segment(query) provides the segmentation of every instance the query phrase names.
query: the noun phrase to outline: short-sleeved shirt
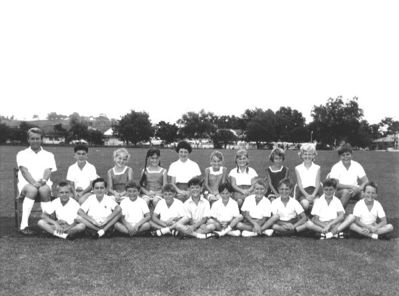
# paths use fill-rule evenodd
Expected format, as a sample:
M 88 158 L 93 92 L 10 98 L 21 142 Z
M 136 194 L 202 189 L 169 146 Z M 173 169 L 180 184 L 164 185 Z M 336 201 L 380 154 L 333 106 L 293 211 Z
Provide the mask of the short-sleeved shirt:
M 289 199 L 286 205 L 282 202 L 281 197 L 279 197 L 272 202 L 272 211 L 274 215 L 279 215 L 281 221 L 289 221 L 295 218 L 304 212 L 303 208 L 297 200 L 291 197 Z
M 357 217 L 359 217 L 361 222 L 367 225 L 371 225 L 377 221 L 377 218 L 381 219 L 385 217 L 386 217 L 385 212 L 382 206 L 379 201 L 375 200 L 374 199 L 373 207 L 369 210 L 363 198 L 356 203 L 356 204 L 353 211 L 353 215 Z
M 16 158 L 18 168 L 19 167 L 23 167 L 27 168 L 34 180 L 38 180 L 43 178 L 44 171 L 47 169 L 51 169 L 52 173 L 57 170 L 55 160 L 53 153 L 49 152 L 45 150 L 41 147 L 37 153 L 32 150 L 31 147 L 25 149 L 18 152 Z M 21 170 L 19 170 L 18 177 L 18 188 L 21 193 L 23 187 L 30 183 L 22 176 Z M 46 184 L 51 188 L 52 183 L 49 179 Z
M 366 176 L 366 174 L 363 168 L 358 162 L 351 160 L 351 163 L 348 170 L 343 164 L 342 161 L 337 162 L 339 163 L 334 164 L 331 170 L 330 174 L 330 178 L 333 178 L 338 180 L 340 184 L 345 185 L 350 185 L 354 186 L 358 185 L 358 179 L 360 179 Z
M 255 195 L 251 195 L 247 197 L 246 197 L 242 206 L 241 209 L 244 212 L 248 212 L 249 216 L 255 219 L 261 219 L 265 217 L 267 218 L 271 216 L 272 214 L 272 210 L 271 203 L 268 198 L 262 197 L 262 198 L 257 204 Z
M 252 185 L 251 181 L 253 180 L 251 179 L 258 177 L 258 175 L 254 169 L 249 167 L 248 166 L 248 170 L 244 170 L 243 173 L 240 169 L 234 168 L 232 169 L 229 174 L 229 177 L 234 177 L 236 182 L 237 187 L 238 186 L 245 185 Z
M 96 179 L 98 176 L 96 170 L 96 168 L 90 163 L 86 161 L 86 162 L 82 169 L 79 167 L 77 162 L 76 162 L 70 166 L 69 166 L 66 179 L 69 181 L 74 182 L 75 189 L 79 187 L 83 189 L 83 190 L 89 187 L 92 181 Z
M 223 223 L 224 222 L 229 222 L 234 218 L 239 216 L 239 208 L 237 202 L 231 198 L 230 197 L 226 205 L 223 203 L 222 199 L 220 199 L 216 201 L 212 204 L 210 215 L 212 217 Z
M 336 219 L 338 217 L 338 213 L 342 212 L 345 213 L 345 211 L 340 200 L 337 197 L 333 196 L 333 197 L 329 204 L 328 204 L 324 194 L 321 197 L 316 199 L 314 203 L 314 205 L 311 212 L 312 215 L 317 215 L 322 222 L 329 221 Z
M 149 213 L 149 209 L 146 202 L 141 198 L 139 196 L 135 201 L 129 200 L 131 199 L 127 197 L 121 201 L 120 205 L 122 212 L 122 214 L 127 222 L 133 225 L 137 224 L 138 222 L 144 218 L 144 215 Z
M 95 194 L 89 196 L 87 200 L 81 205 L 81 209 L 89 216 L 99 223 L 100 223 L 104 222 L 106 218 L 110 215 L 118 204 L 109 196 L 108 195 L 104 195 L 102 200 L 98 201 Z
M 198 205 L 193 201 L 192 197 L 191 197 L 184 202 L 185 216 L 189 218 L 194 222 L 196 222 L 206 217 L 209 218 L 210 216 L 210 205 L 208 201 L 209 200 L 207 200 L 201 196 L 199 200 Z
M 48 211 L 45 212 L 50 215 L 54 213 L 57 219 L 58 220 L 62 220 L 66 222 L 70 225 L 74 223 L 75 218 L 77 217 L 80 206 L 78 202 L 72 198 L 69 198 L 68 202 L 64 205 L 62 205 L 60 198 L 57 198 L 51 202 L 51 206 Z
M 178 183 L 188 183 L 188 181 L 194 177 L 199 176 L 201 175 L 201 171 L 197 163 L 189 159 L 188 159 L 184 162 L 183 163 L 180 159 L 176 161 L 172 163 L 171 162 L 168 172 L 168 176 L 176 178 L 175 182 Z
M 165 200 L 163 199 L 158 202 L 154 210 L 155 214 L 161 216 L 158 218 L 162 221 L 168 221 L 169 219 L 180 218 L 185 216 L 185 211 L 184 207 L 183 202 L 175 198 L 174 197 L 173 203 L 168 207 Z
M 305 167 L 304 163 L 301 164 L 296 166 L 295 168 L 299 175 L 300 176 L 303 188 L 306 188 L 312 186 L 312 187 L 316 187 L 316 180 L 317 174 L 320 169 L 320 166 L 312 162 L 311 166 L 309 168 Z

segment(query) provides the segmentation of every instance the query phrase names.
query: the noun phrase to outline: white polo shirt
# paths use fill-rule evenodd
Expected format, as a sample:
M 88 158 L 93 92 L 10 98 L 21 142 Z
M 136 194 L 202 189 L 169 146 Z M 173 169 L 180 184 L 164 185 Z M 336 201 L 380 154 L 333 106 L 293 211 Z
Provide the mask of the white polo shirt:
M 91 181 L 95 180 L 98 176 L 96 170 L 96 168 L 90 163 L 86 161 L 86 162 L 85 166 L 81 169 L 78 165 L 78 163 L 76 162 L 70 166 L 69 166 L 66 179 L 69 181 L 74 182 L 75 188 L 75 189 L 79 187 L 83 189 L 83 190 L 87 188 L 91 183 Z
M 95 194 L 89 196 L 87 200 L 81 205 L 81 209 L 89 216 L 99 223 L 100 223 L 104 222 L 106 218 L 110 215 L 118 204 L 109 196 L 108 195 L 104 195 L 103 199 L 99 202 Z
M 338 217 L 338 213 L 341 212 L 345 213 L 345 211 L 340 200 L 337 197 L 333 196 L 333 197 L 329 204 L 328 204 L 324 194 L 319 198 L 315 199 L 315 200 L 311 213 L 313 215 L 317 215 L 322 222 L 329 221 L 336 219 Z
M 311 166 L 309 168 L 305 167 L 304 163 L 301 164 L 296 166 L 295 169 L 296 171 L 299 175 L 300 176 L 303 188 L 305 188 L 311 186 L 316 187 L 316 180 L 317 174 L 320 170 L 320 166 L 312 162 Z
M 57 220 L 63 220 L 69 224 L 69 225 L 73 224 L 76 217 L 77 217 L 80 206 L 78 202 L 72 198 L 69 198 L 68 202 L 64 205 L 62 205 L 61 200 L 60 198 L 57 198 L 51 202 L 51 206 L 50 207 L 46 213 L 50 215 L 54 213 L 55 213 Z
M 330 178 L 333 178 L 339 180 L 339 183 L 343 185 L 350 185 L 354 186 L 358 185 L 358 179 L 360 179 L 366 176 L 366 174 L 363 168 L 358 162 L 351 160 L 351 164 L 348 170 L 343 164 L 341 160 L 333 166 L 330 173 Z
M 199 176 L 201 175 L 201 171 L 197 163 L 189 159 L 188 159 L 184 162 L 183 163 L 180 159 L 176 161 L 172 163 L 171 162 L 168 172 L 168 176 L 177 178 L 176 179 L 176 183 L 188 183 L 188 181 L 194 177 Z
M 209 200 L 207 200 L 201 196 L 198 205 L 193 201 L 192 197 L 191 197 L 184 202 L 185 216 L 191 219 L 195 222 L 200 220 L 205 217 L 210 217 L 210 205 L 208 201 Z
M 252 218 L 257 219 L 261 219 L 265 217 L 271 217 L 272 213 L 272 208 L 269 199 L 262 197 L 262 198 L 257 205 L 256 200 L 256 199 L 255 195 L 251 195 L 247 197 L 246 197 L 242 206 L 241 209 L 244 212 L 248 212 L 248 213 Z
M 237 187 L 238 186 L 245 185 L 252 185 L 251 183 L 252 179 L 258 177 L 258 175 L 254 169 L 249 167 L 248 168 L 248 173 L 247 170 L 244 170 L 244 172 L 240 172 L 242 171 L 236 167 L 231 170 L 229 174 L 229 177 L 234 177 L 236 182 Z
M 231 198 L 229 198 L 228 202 L 225 206 L 221 198 L 213 203 L 211 209 L 210 216 L 215 218 L 219 221 L 223 223 L 224 222 L 229 222 L 234 218 L 239 216 L 239 208 L 237 202 Z
M 180 218 L 185 216 L 185 211 L 184 207 L 183 202 L 175 198 L 174 197 L 173 203 L 168 207 L 165 200 L 163 199 L 158 202 L 154 210 L 155 214 L 161 216 L 158 218 L 162 221 L 168 221 L 169 219 Z
M 47 169 L 51 169 L 52 173 L 57 170 L 55 160 L 53 153 L 49 152 L 45 150 L 41 147 L 39 152 L 35 152 L 29 147 L 25 149 L 18 152 L 16 158 L 18 168 L 22 166 L 28 169 L 29 172 L 35 181 L 43 178 L 44 171 Z M 29 184 L 22 175 L 21 170 L 19 170 L 18 175 L 18 188 L 20 192 L 26 184 Z M 49 179 L 46 184 L 51 188 L 52 183 Z
M 281 197 L 279 197 L 272 202 L 272 211 L 274 215 L 279 215 L 281 221 L 288 221 L 295 218 L 304 212 L 303 208 L 297 200 L 291 197 L 289 199 L 286 205 L 281 201 Z
M 139 196 L 135 201 L 131 201 L 129 197 L 126 197 L 121 201 L 120 206 L 122 210 L 122 214 L 127 222 L 132 225 L 134 225 L 144 218 L 144 215 L 149 213 L 149 209 L 146 202 L 141 198 Z
M 371 210 L 369 210 L 363 198 L 356 203 L 356 204 L 353 210 L 353 215 L 357 217 L 359 217 L 361 222 L 367 225 L 370 225 L 376 222 L 378 218 L 382 219 L 386 216 L 382 206 L 379 201 L 375 200 L 374 201 L 373 206 Z

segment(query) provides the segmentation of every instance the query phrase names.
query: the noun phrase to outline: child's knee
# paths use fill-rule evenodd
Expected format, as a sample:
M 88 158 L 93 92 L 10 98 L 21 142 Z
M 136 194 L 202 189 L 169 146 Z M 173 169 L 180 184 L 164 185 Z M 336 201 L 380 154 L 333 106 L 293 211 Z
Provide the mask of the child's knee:
M 37 224 L 38 224 L 38 226 L 42 228 L 47 226 L 47 223 L 44 219 L 40 219 Z
M 38 194 L 38 189 L 32 185 L 30 183 L 23 188 L 23 195 L 29 198 L 34 199 L 35 199 Z
M 304 199 L 302 199 L 301 202 L 300 202 L 304 210 L 308 210 L 310 205 L 310 202 L 308 200 Z

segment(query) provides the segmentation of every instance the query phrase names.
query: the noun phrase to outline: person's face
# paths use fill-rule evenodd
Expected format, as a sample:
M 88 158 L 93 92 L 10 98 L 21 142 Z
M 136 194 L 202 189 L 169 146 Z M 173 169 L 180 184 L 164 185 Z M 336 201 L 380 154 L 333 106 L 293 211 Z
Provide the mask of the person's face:
M 345 152 L 341 154 L 340 157 L 340 158 L 344 165 L 345 164 L 350 164 L 352 157 L 352 153 L 348 152 Z
M 315 156 L 316 155 L 312 152 L 308 151 L 304 151 L 302 154 L 302 158 L 304 162 L 309 162 L 313 161 L 313 160 Z
M 215 170 L 219 170 L 221 166 L 222 162 L 217 156 L 213 156 L 210 163 L 213 169 Z
M 334 195 L 335 191 L 335 188 L 332 186 L 324 186 L 323 189 L 323 191 L 325 195 L 325 197 L 330 198 Z
M 286 198 L 290 196 L 289 195 L 291 191 L 290 187 L 285 184 L 281 184 L 278 189 L 279 193 L 282 198 Z
M 66 203 L 69 199 L 72 194 L 70 189 L 69 186 L 63 186 L 65 187 L 60 187 L 58 191 L 58 196 L 60 199 L 62 203 Z
M 127 188 L 126 193 L 129 198 L 131 201 L 135 201 L 139 195 L 139 190 L 136 188 L 130 187 L 132 188 Z
M 200 185 L 191 185 L 189 188 L 191 196 L 193 197 L 197 197 L 200 196 L 201 192 L 201 188 L 202 189 Z
M 377 198 L 377 192 L 375 188 L 371 186 L 366 186 L 363 194 L 366 201 L 370 202 Z
M 103 197 L 105 193 L 106 189 L 105 187 L 105 183 L 103 182 L 96 182 L 93 187 L 93 191 L 96 196 L 99 197 Z
M 225 188 L 221 193 L 220 191 L 220 195 L 221 197 L 223 202 L 228 202 L 229 198 L 231 197 L 232 193 L 230 192 Z
M 83 163 L 87 161 L 88 155 L 87 157 L 87 152 L 84 150 L 79 150 L 75 152 L 74 157 L 77 161 L 79 163 Z
M 254 189 L 254 194 L 255 194 L 257 198 L 262 198 L 264 195 L 266 191 L 266 189 L 263 185 L 257 184 L 255 184 Z
M 33 133 L 30 132 L 28 136 L 28 142 L 33 151 L 39 149 L 42 143 L 42 140 L 41 135 Z
M 148 164 L 149 162 L 150 166 L 154 166 L 155 167 L 159 165 L 160 158 L 159 157 L 155 152 L 153 155 L 148 157 Z
M 248 162 L 248 157 L 245 155 L 240 155 L 242 156 L 238 156 L 236 160 L 238 167 L 243 167 L 247 166 Z
M 278 166 L 281 166 L 283 162 L 283 158 L 282 157 L 278 155 L 274 155 L 273 159 L 273 163 Z
M 128 160 L 128 155 L 120 154 L 115 157 L 115 162 L 116 166 L 120 167 L 124 167 L 126 164 Z
M 166 191 L 164 192 L 162 193 L 164 194 L 162 194 L 168 207 L 173 203 L 175 195 L 177 195 L 174 192 Z
M 186 149 L 182 148 L 180 148 L 178 152 L 179 159 L 184 162 L 188 159 L 189 153 L 190 152 Z

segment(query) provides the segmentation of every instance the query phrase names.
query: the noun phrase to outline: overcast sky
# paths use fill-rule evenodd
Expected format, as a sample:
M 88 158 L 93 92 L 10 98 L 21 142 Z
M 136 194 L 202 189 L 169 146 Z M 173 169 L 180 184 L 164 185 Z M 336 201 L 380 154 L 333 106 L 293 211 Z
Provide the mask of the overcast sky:
M 173 123 L 186 112 L 204 109 L 219 115 L 240 115 L 247 109 L 257 107 L 277 111 L 280 106 L 288 106 L 301 112 L 310 122 L 312 105 L 326 104 L 328 97 L 350 99 L 357 95 L 366 120 L 375 124 L 386 116 L 399 120 L 394 104 L 399 98 L 399 1 L 216 1 L 81 1 L 4 1 L 0 2 L 0 96 L 2 104 L 0 115 L 9 116 L 13 115 L 20 119 L 31 119 L 34 114 L 44 117 L 51 111 L 67 115 L 77 112 L 83 115 L 98 115 L 102 113 L 116 119 L 132 110 L 148 112 L 153 123 L 163 120 Z

